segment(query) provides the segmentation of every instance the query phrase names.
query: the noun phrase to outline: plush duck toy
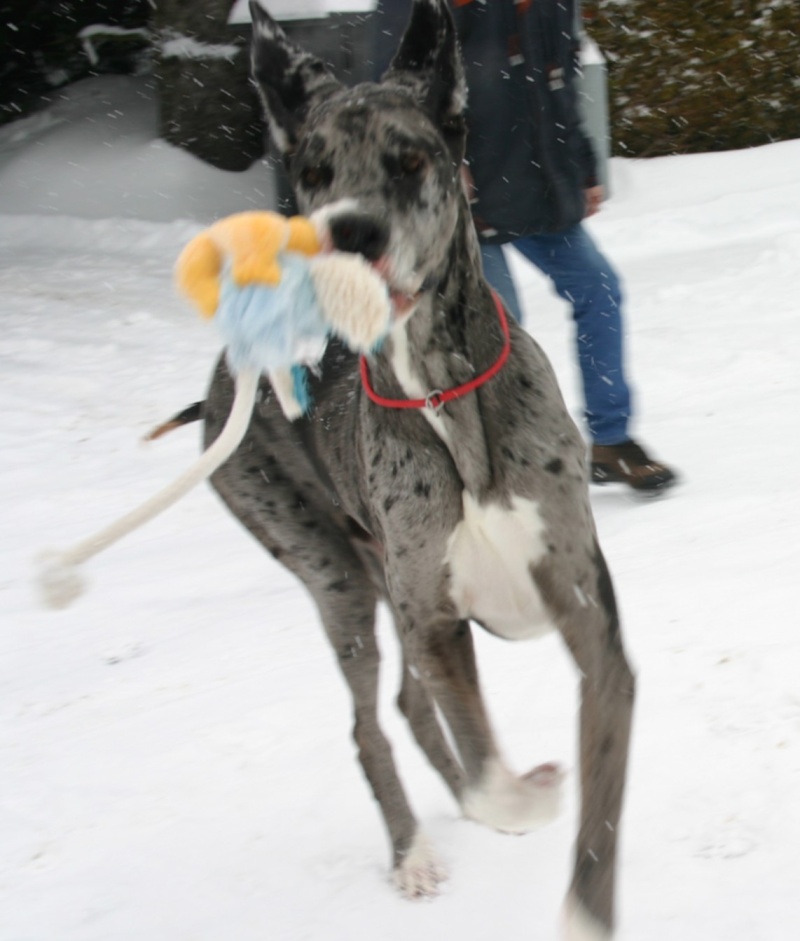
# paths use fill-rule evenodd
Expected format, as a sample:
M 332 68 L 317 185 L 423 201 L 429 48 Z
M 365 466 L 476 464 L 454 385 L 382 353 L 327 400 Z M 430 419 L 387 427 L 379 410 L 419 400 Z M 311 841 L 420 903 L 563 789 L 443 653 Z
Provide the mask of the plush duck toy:
M 287 218 L 272 212 L 246 212 L 223 219 L 194 238 L 181 253 L 176 266 L 177 285 L 207 319 L 215 316 L 226 345 L 229 364 L 237 374 L 248 368 L 267 374 L 286 416 L 292 421 L 306 413 L 311 405 L 306 382 L 307 369 L 320 361 L 331 333 L 340 336 L 354 351 L 369 352 L 388 333 L 390 309 L 387 287 L 361 255 L 332 251 L 324 210 L 315 216 Z
M 273 212 L 247 212 L 227 217 L 197 235 L 183 250 L 176 264 L 176 284 L 205 318 L 215 318 L 226 344 L 229 365 L 236 378 L 236 393 L 230 415 L 220 435 L 187 471 L 144 503 L 97 533 L 66 550 L 46 552 L 41 556 L 39 586 L 46 605 L 64 608 L 84 591 L 79 566 L 163 511 L 216 470 L 237 449 L 249 425 L 261 374 L 266 374 L 289 421 L 308 413 L 311 403 L 305 376 L 321 359 L 331 334 L 339 335 L 354 351 L 369 352 L 389 333 L 392 306 L 385 283 L 361 255 L 333 251 L 324 211 L 314 216 L 288 218 Z

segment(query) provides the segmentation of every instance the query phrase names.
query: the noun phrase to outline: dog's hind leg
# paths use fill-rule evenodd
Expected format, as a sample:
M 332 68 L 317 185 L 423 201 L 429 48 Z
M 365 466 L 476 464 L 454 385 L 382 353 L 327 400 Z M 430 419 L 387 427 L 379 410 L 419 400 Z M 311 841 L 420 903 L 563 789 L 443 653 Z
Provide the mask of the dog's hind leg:
M 398 708 L 408 721 L 413 736 L 432 766 L 437 771 L 460 804 L 463 796 L 464 782 L 464 773 L 444 735 L 432 699 L 419 679 L 415 668 L 411 666 L 404 650 L 401 686 L 397 699 Z M 351 524 L 352 544 L 382 598 L 389 601 L 382 560 L 383 552 L 378 543 L 355 525 Z M 399 624 L 397 613 L 393 609 L 394 623 Z
M 402 894 L 412 898 L 435 894 L 445 874 L 422 834 L 408 802 L 393 759 L 390 745 L 379 726 L 377 717 L 379 659 L 374 622 L 378 591 L 353 546 L 344 515 L 323 506 L 328 497 L 321 498 L 285 473 L 274 458 L 262 451 L 257 459 L 253 441 L 247 441 L 213 477 L 213 484 L 232 512 L 263 546 L 304 582 L 317 604 L 325 630 L 352 696 L 354 712 L 354 734 L 359 760 L 383 815 L 392 845 L 395 883 Z
M 445 874 L 419 828 L 398 776 L 390 745 L 378 723 L 378 693 L 379 657 L 374 628 L 375 591 L 368 578 L 354 568 L 355 556 L 350 561 L 340 552 L 339 557 L 346 571 L 346 581 L 334 588 L 327 586 L 312 588 L 325 629 L 353 698 L 354 720 L 353 734 L 360 762 L 384 817 L 393 848 L 394 880 L 401 893 L 411 898 L 433 895 Z
M 408 663 L 404 658 L 402 683 L 397 702 L 400 710 L 406 718 L 417 742 L 431 764 L 439 773 L 460 805 L 463 796 L 465 778 L 463 770 L 445 738 L 436 713 L 434 703 Z
M 304 559 L 290 558 L 275 545 L 274 531 L 261 541 L 274 552 L 277 548 L 282 562 L 304 581 L 317 605 L 323 625 L 351 694 L 354 712 L 353 737 L 357 747 L 359 761 L 381 810 L 392 846 L 394 882 L 401 893 L 410 899 L 435 895 L 446 874 L 421 831 L 409 804 L 397 772 L 390 745 L 378 723 L 379 654 L 375 634 L 376 589 L 346 539 L 323 541 L 321 530 L 325 527 L 317 516 L 317 539 L 304 545 Z M 258 530 L 251 520 L 245 525 L 259 538 Z M 324 580 L 318 575 L 322 566 L 325 573 Z

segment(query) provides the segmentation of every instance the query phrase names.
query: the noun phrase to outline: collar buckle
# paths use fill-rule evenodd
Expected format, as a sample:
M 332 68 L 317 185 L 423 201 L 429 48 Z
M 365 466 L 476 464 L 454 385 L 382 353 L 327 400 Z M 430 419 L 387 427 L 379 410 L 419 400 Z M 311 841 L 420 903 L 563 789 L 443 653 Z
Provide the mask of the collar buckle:
M 442 390 L 437 389 L 429 392 L 426 396 L 424 402 L 424 406 L 430 409 L 434 414 L 438 414 L 445 404 L 445 400 Z

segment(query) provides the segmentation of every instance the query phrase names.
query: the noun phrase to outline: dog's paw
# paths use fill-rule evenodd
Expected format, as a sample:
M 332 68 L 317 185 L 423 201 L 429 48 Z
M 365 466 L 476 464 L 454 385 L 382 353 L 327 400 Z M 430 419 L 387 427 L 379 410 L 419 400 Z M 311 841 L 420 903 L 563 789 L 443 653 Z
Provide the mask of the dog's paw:
M 562 914 L 561 941 L 612 941 L 613 933 L 589 914 L 583 905 L 570 893 L 565 902 Z
M 427 838 L 422 834 L 417 834 L 409 849 L 395 867 L 392 875 L 393 883 L 403 897 L 410 900 L 417 900 L 434 897 L 439 893 L 440 886 L 448 877 L 447 872 Z
M 557 764 L 549 763 L 538 766 L 523 776 L 516 777 L 500 761 L 493 761 L 488 765 L 479 786 L 467 789 L 462 802 L 462 809 L 466 817 L 502 832 L 522 834 L 553 820 L 559 811 L 561 796 L 561 785 L 565 776 L 563 769 Z

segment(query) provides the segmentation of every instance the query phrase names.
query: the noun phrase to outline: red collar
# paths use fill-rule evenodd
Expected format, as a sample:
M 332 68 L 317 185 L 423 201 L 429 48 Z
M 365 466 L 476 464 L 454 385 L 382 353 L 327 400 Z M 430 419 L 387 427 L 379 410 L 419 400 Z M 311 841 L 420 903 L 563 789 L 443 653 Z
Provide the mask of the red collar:
M 446 390 L 433 390 L 423 399 L 388 399 L 377 394 L 371 383 L 367 361 L 363 354 L 360 358 L 360 370 L 363 388 L 370 400 L 374 403 L 387 408 L 402 409 L 417 409 L 427 407 L 437 412 L 448 402 L 462 397 L 474 391 L 496 375 L 505 364 L 510 353 L 511 344 L 509 327 L 506 314 L 502 302 L 496 292 L 492 292 L 505 341 L 503 348 L 498 358 L 492 366 L 478 376 L 466 383 Z

